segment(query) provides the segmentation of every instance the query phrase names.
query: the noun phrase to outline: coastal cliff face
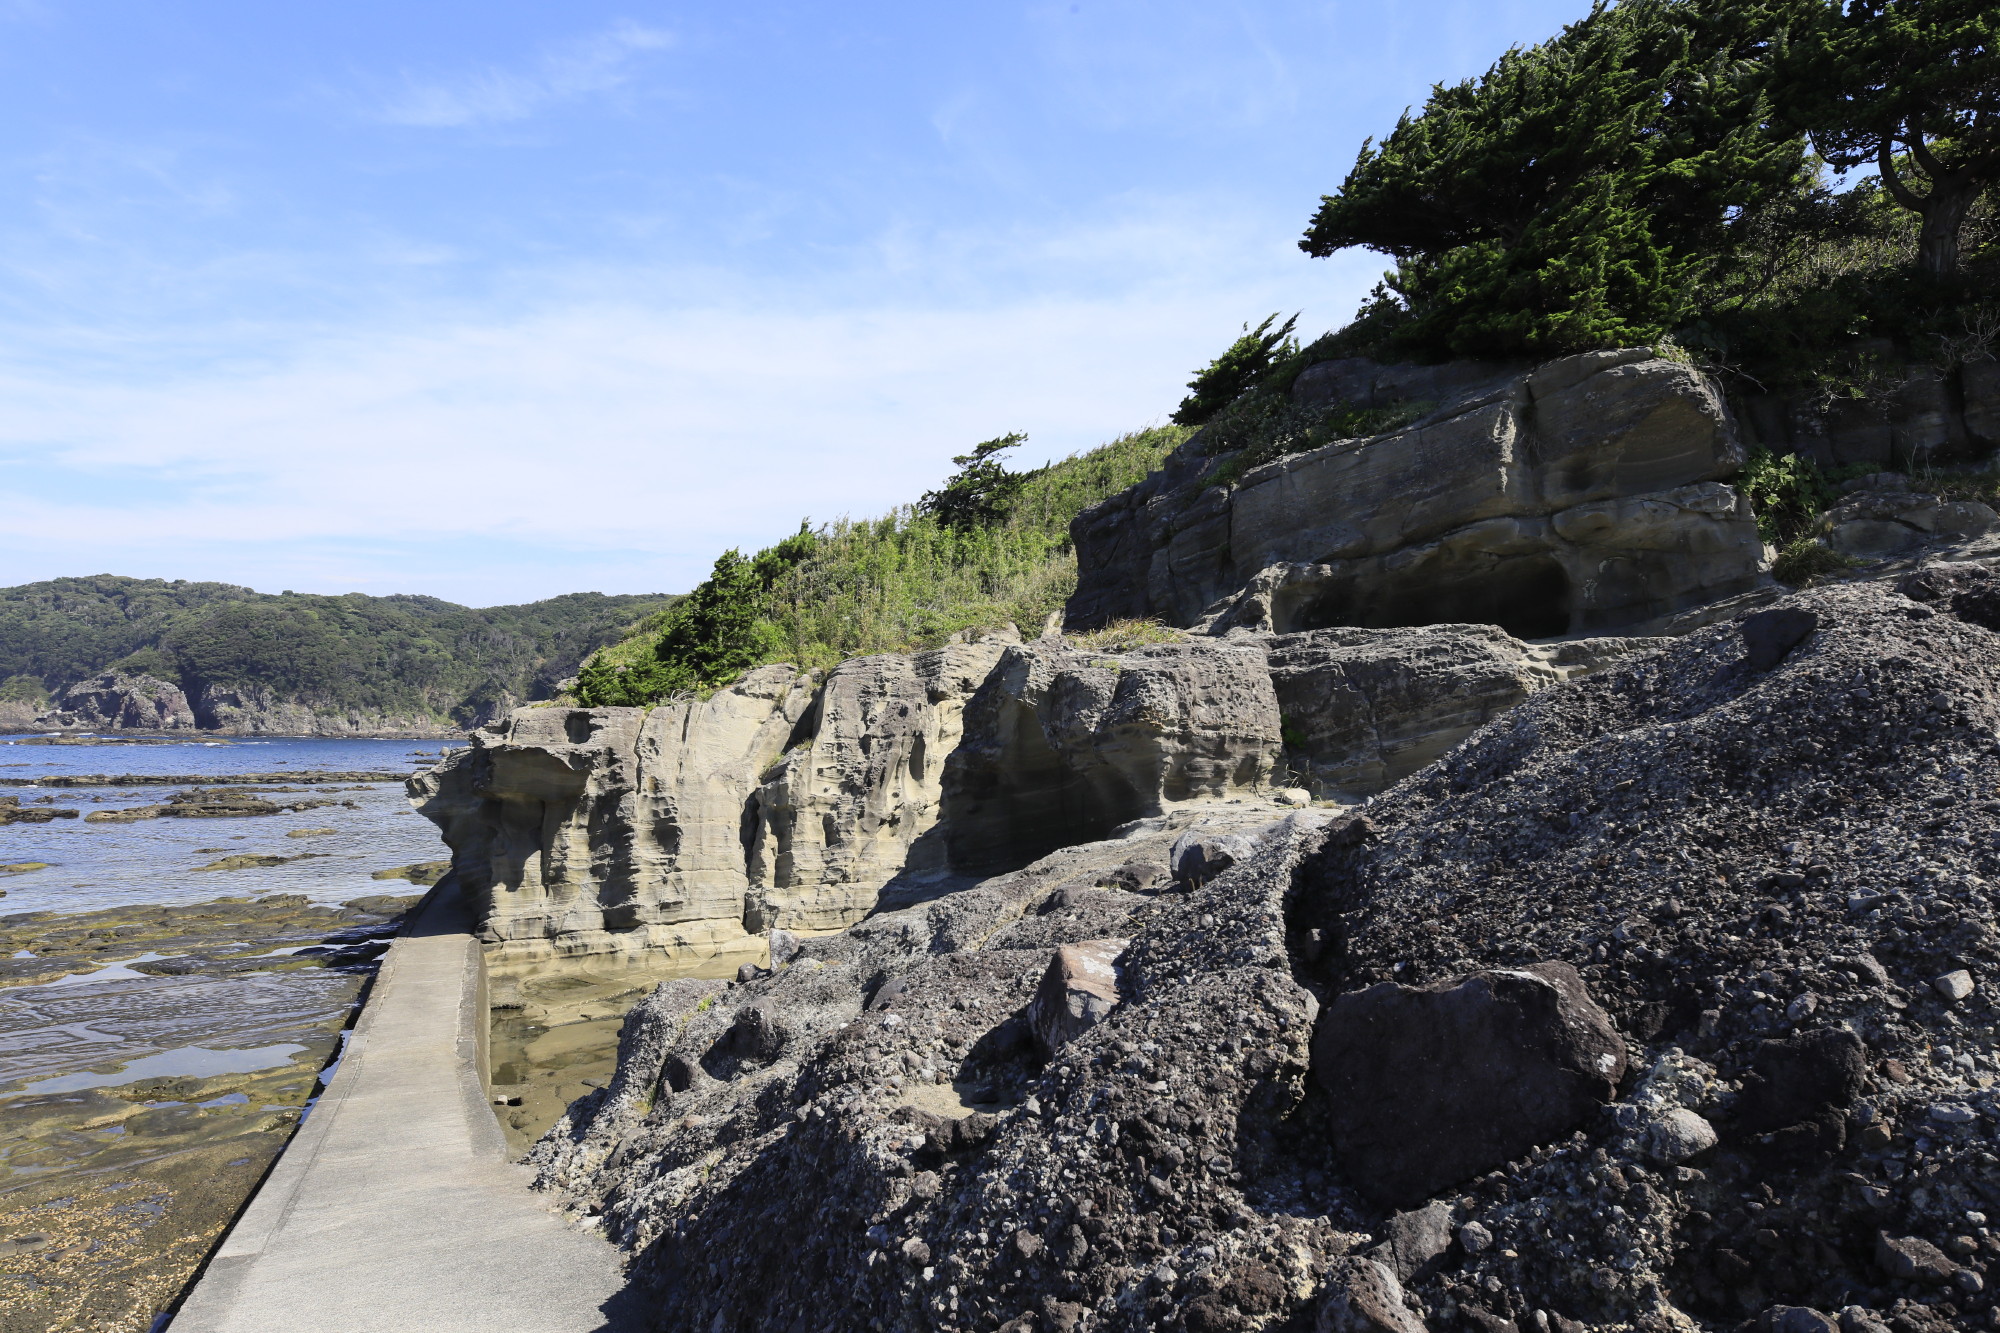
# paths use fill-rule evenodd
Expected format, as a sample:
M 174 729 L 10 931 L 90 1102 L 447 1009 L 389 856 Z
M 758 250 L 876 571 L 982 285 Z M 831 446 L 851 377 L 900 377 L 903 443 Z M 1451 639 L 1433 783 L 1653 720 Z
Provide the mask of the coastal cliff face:
M 1693 368 L 1633 350 L 1586 354 L 1480 381 L 1488 367 L 1398 368 L 1420 373 L 1363 375 L 1351 361 L 1302 372 L 1291 393 L 1297 403 L 1408 401 L 1430 391 L 1450 400 L 1408 428 L 1367 440 L 1342 440 L 1253 468 L 1230 485 L 1211 482 L 1228 457 L 1208 458 L 1200 435 L 1146 483 L 1083 513 L 1072 523 L 1080 581 L 1066 613 L 1070 627 L 1089 628 L 1123 618 L 1154 617 L 1174 625 L 1287 633 L 1333 626 L 1401 626 L 1460 621 L 1492 622 L 1524 638 L 1658 631 L 1681 611 L 1768 584 L 1762 546 L 1748 502 L 1721 481 L 1741 467 L 1745 455 L 1719 390 Z
M 180 686 L 150 675 L 107 671 L 71 685 L 46 709 L 17 708 L 10 714 L 0 714 L 0 726 L 13 730 L 94 732 L 199 730 L 222 736 L 295 736 L 434 739 L 461 737 L 462 729 L 421 713 L 398 714 L 354 707 L 335 709 L 282 699 L 269 689 L 252 686 L 204 686 L 192 700 Z

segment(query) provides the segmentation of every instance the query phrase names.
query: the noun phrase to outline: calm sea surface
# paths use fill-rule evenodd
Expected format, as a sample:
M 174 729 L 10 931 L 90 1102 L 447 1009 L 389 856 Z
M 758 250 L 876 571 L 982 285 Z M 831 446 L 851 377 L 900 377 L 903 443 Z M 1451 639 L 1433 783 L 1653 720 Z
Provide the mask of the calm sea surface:
M 374 880 L 373 871 L 449 858 L 435 827 L 408 806 L 401 782 L 377 782 L 360 791 L 312 787 L 270 800 L 327 799 L 355 803 L 265 816 L 88 823 L 82 818 L 0 826 L 0 863 L 47 862 L 47 869 L 0 877 L 0 914 L 42 910 L 74 912 L 138 903 L 188 903 L 228 896 L 303 893 L 316 902 L 337 903 L 367 894 L 421 892 L 402 880 Z M 211 775 L 345 771 L 413 772 L 435 762 L 442 743 L 400 740 L 268 739 L 149 744 L 30 745 L 12 737 L 0 741 L 0 778 L 103 774 Z M 9 784 L 0 793 L 18 795 L 25 806 L 46 795 L 83 813 L 163 802 L 176 787 L 153 785 L 105 788 L 20 787 Z M 258 854 L 296 857 L 314 854 L 278 867 L 197 872 L 223 855 Z M 290 839 L 291 830 L 329 828 L 332 834 Z

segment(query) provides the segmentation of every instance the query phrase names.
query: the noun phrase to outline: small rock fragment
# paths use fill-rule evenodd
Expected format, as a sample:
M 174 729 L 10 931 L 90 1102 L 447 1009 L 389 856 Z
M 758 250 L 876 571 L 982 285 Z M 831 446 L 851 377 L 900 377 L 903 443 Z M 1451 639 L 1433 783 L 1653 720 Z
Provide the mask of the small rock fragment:
M 1102 939 L 1058 947 L 1030 1003 L 1028 1019 L 1032 1032 L 1045 1055 L 1051 1055 L 1063 1045 L 1104 1020 L 1121 1000 L 1115 961 L 1130 943 L 1123 939 Z
M 798 936 L 791 931 L 780 929 L 772 929 L 768 935 L 770 964 L 773 969 L 785 966 L 797 956 L 803 945 Z
M 1329 1269 L 1315 1326 L 1316 1333 L 1426 1333 L 1423 1325 L 1404 1304 L 1403 1291 L 1395 1275 L 1381 1263 L 1365 1258 L 1346 1257 L 1335 1260 Z
M 1950 1281 L 1957 1268 L 1942 1252 L 1929 1242 L 1918 1237 L 1892 1237 L 1885 1231 L 1878 1234 L 1875 1255 L 1878 1264 L 1890 1277 L 1933 1284 L 1942 1284 Z
M 1492 1246 L 1494 1239 L 1490 1230 L 1478 1221 L 1471 1221 L 1460 1227 L 1458 1234 L 1459 1243 L 1468 1255 L 1474 1255 L 1482 1253 Z
M 1417 1281 L 1430 1274 L 1451 1244 L 1451 1208 L 1440 1201 L 1422 1208 L 1394 1214 L 1386 1223 L 1384 1240 L 1368 1251 L 1368 1257 L 1387 1265 L 1402 1282 Z
M 1646 1144 L 1647 1150 L 1654 1159 L 1666 1165 L 1678 1165 L 1714 1147 L 1719 1139 L 1714 1128 L 1703 1116 L 1684 1108 L 1674 1108 L 1664 1114 L 1648 1128 Z
M 1933 979 L 1932 985 L 1935 991 L 1948 1002 L 1957 1003 L 1967 998 L 1973 993 L 1974 983 L 1970 973 L 1964 969 L 1958 969 Z

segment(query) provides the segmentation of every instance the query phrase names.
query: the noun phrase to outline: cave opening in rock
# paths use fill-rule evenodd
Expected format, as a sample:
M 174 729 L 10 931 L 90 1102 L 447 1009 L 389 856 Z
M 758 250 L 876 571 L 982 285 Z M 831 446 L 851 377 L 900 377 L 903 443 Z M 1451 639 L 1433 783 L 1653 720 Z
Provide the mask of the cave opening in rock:
M 1369 586 L 1353 581 L 1302 589 L 1290 599 L 1281 595 L 1273 606 L 1277 630 L 1285 633 L 1342 626 L 1397 628 L 1453 623 L 1494 624 L 1521 639 L 1549 638 L 1569 633 L 1572 617 L 1571 585 L 1566 571 L 1553 557 L 1537 556 L 1506 559 L 1479 570 L 1427 570 Z
M 1159 811 L 1113 767 L 1101 764 L 1080 772 L 1051 746 L 1032 710 L 1014 707 L 998 729 L 1006 739 L 983 762 L 967 763 L 963 753 L 946 762 L 942 825 L 948 829 L 947 853 L 954 871 L 987 875 L 1011 871 L 1059 848 L 1108 838 L 1117 826 Z

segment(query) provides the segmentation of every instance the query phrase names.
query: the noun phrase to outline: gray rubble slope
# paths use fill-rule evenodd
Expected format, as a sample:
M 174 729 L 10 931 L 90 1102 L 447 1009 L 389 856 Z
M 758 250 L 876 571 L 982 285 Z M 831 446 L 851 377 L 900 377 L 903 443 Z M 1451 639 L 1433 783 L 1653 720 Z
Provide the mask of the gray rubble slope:
M 544 1185 L 628 1247 L 661 1329 L 1488 1329 L 1817 1327 L 1986 1328 L 2000 1175 L 1994 1155 L 1994 891 L 2000 868 L 2000 637 L 1990 574 L 1976 571 L 1900 593 L 1876 584 L 1812 592 L 1539 693 L 1351 818 L 1304 811 L 1262 828 L 1257 850 L 1204 881 L 1182 831 L 1155 820 L 942 899 L 811 941 L 776 972 L 742 983 L 671 981 L 629 1018 L 614 1085 L 582 1102 L 534 1152 Z M 1341 1133 L 1358 1108 L 1435 1125 L 1444 1079 L 1396 1076 L 1399 1040 L 1418 1061 L 1421 1034 L 1380 1026 L 1377 1075 L 1364 1096 L 1313 1060 L 1329 1021 L 1363 992 L 1384 1013 L 1461 984 L 1480 994 L 1555 988 L 1521 967 L 1568 963 L 1623 1044 L 1623 1075 L 1572 1126 L 1415 1200 L 1380 1189 L 1383 1164 Z M 1044 1062 L 1025 1015 L 1058 944 L 1123 939 L 1117 1008 Z M 1233 811 L 1243 826 L 1278 815 L 1245 802 Z

